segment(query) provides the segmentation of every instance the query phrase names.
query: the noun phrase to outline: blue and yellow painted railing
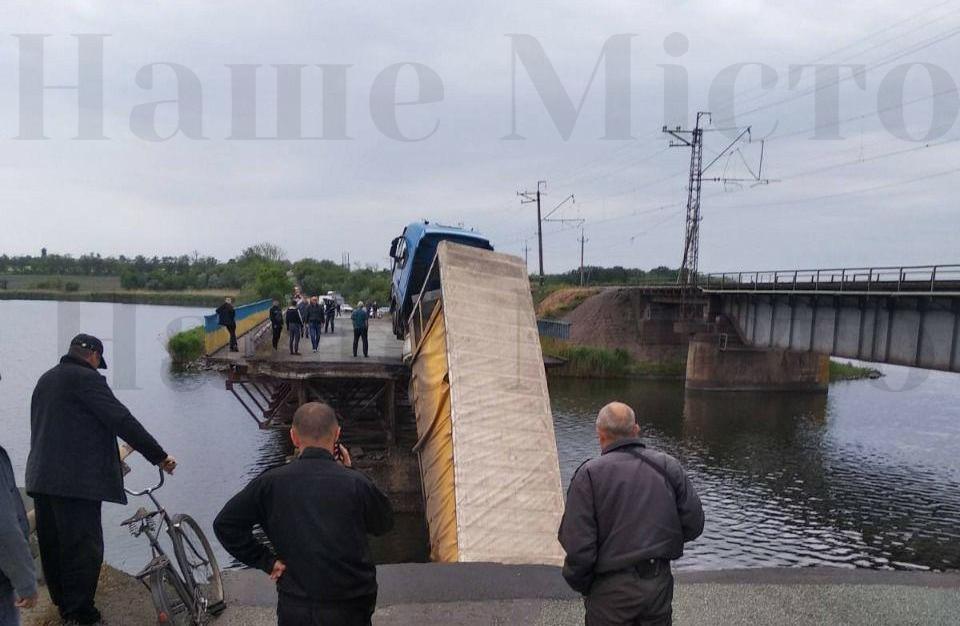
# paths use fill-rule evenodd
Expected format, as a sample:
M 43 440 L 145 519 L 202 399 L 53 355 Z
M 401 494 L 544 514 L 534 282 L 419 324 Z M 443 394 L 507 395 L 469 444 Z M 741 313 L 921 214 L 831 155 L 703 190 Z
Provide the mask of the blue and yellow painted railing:
M 268 319 L 269 312 L 272 302 L 270 298 L 236 307 L 236 333 L 238 337 L 252 330 Z M 229 333 L 225 327 L 219 325 L 218 315 L 214 314 L 204 316 L 205 344 L 205 353 L 208 357 L 229 343 Z

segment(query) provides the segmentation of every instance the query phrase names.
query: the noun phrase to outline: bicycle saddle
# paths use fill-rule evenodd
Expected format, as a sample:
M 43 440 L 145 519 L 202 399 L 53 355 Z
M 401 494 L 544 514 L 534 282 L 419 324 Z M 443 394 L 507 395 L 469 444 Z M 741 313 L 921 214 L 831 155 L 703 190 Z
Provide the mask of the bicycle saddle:
M 127 526 L 133 523 L 139 522 L 145 519 L 148 519 L 160 513 L 157 511 L 148 511 L 144 507 L 140 507 L 133 516 L 121 522 L 120 526 Z

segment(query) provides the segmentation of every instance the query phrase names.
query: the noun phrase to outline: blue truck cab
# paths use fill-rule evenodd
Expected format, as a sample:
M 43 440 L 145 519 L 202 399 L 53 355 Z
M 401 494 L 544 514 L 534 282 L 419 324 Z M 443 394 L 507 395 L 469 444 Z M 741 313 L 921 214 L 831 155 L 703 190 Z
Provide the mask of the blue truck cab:
M 390 308 L 394 332 L 398 339 L 403 339 L 406 333 L 407 320 L 412 311 L 415 299 L 420 293 L 436 253 L 438 244 L 445 240 L 460 244 L 490 250 L 494 250 L 488 239 L 476 232 L 458 227 L 445 226 L 424 221 L 409 224 L 400 236 L 392 240 L 389 255 L 392 260 L 391 302 Z

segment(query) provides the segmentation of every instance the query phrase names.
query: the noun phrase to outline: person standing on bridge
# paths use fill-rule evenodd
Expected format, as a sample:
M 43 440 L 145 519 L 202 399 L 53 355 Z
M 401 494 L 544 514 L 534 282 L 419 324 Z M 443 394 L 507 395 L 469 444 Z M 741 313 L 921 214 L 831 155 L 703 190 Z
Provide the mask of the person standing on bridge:
M 16 486 L 14 472 L 8 455 L 4 448 L 0 445 L 0 626 L 19 626 L 19 609 L 31 608 L 35 605 L 37 598 L 37 579 L 29 543 L 29 525 L 22 499 Z
M 562 573 L 570 587 L 584 595 L 586 626 L 613 624 L 672 624 L 673 579 L 669 562 L 682 556 L 684 544 L 700 536 L 704 527 L 704 514 L 698 495 L 677 460 L 667 454 L 646 448 L 639 439 L 639 429 L 633 409 L 622 403 L 614 402 L 602 407 L 596 421 L 596 430 L 602 452 L 600 457 L 585 462 L 576 471 L 571 481 L 558 537 L 566 555 Z
M 301 296 L 301 298 L 297 302 L 297 307 L 302 321 L 301 328 L 301 337 L 307 337 L 306 313 L 307 307 L 309 306 L 309 302 L 306 297 Z
M 332 333 L 335 331 L 335 322 L 334 324 L 335 317 L 339 316 L 338 307 L 333 298 L 329 298 L 324 301 L 325 315 L 325 332 Z
M 269 311 L 269 318 L 271 323 L 272 335 L 272 342 L 273 350 L 277 351 L 284 324 L 284 317 L 279 300 L 274 299 L 273 304 Z
M 296 300 L 291 300 L 290 304 L 285 313 L 285 319 L 289 341 L 290 355 L 299 355 L 299 344 L 301 337 L 303 325 L 303 320 Z
M 317 296 L 312 296 L 310 302 L 305 311 L 305 322 L 307 325 L 312 346 L 312 350 L 315 354 L 318 350 L 321 330 L 324 322 L 324 310 Z
M 354 331 L 353 346 L 353 356 L 358 357 L 358 343 L 362 338 L 364 357 L 368 357 L 368 320 L 369 316 L 363 302 L 359 301 L 351 316 Z
M 229 349 L 232 353 L 238 351 L 236 332 L 236 313 L 233 305 L 233 301 L 231 297 L 226 297 L 224 303 L 219 306 L 215 311 L 218 316 L 218 324 L 225 327 L 229 334 Z
M 234 557 L 248 566 L 264 571 L 276 582 L 278 626 L 306 626 L 334 624 L 342 626 L 369 626 L 375 609 L 378 587 L 367 535 L 382 535 L 393 527 L 393 511 L 388 498 L 366 475 L 353 469 L 349 450 L 338 443 L 341 431 L 334 410 L 326 404 L 311 402 L 301 406 L 294 414 L 290 435 L 299 455 L 291 462 L 263 473 L 227 502 L 214 521 L 214 530 L 223 547 Z M 263 529 L 272 549 L 257 539 L 253 528 L 258 525 Z
M 126 504 L 117 436 L 153 463 L 172 475 L 177 464 L 114 395 L 98 369 L 106 369 L 102 342 L 94 336 L 80 334 L 75 337 L 58 365 L 43 374 L 37 383 L 31 399 L 31 445 L 26 466 L 26 486 L 35 503 L 37 535 L 43 571 L 50 596 L 64 621 L 80 624 L 94 624 L 101 620 L 94 603 L 103 557 L 103 539 L 101 511 L 103 501 Z

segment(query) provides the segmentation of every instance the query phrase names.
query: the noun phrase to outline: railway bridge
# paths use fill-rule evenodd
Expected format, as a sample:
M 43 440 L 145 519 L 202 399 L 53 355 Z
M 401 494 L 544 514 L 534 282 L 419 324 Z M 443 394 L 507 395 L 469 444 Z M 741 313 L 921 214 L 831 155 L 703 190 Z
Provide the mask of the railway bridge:
M 959 371 L 958 334 L 960 330 L 960 265 L 913 266 L 795 270 L 709 274 L 703 277 L 698 290 L 710 298 L 713 309 L 733 322 L 739 342 L 753 347 L 818 353 L 880 363 L 888 363 L 936 370 Z

